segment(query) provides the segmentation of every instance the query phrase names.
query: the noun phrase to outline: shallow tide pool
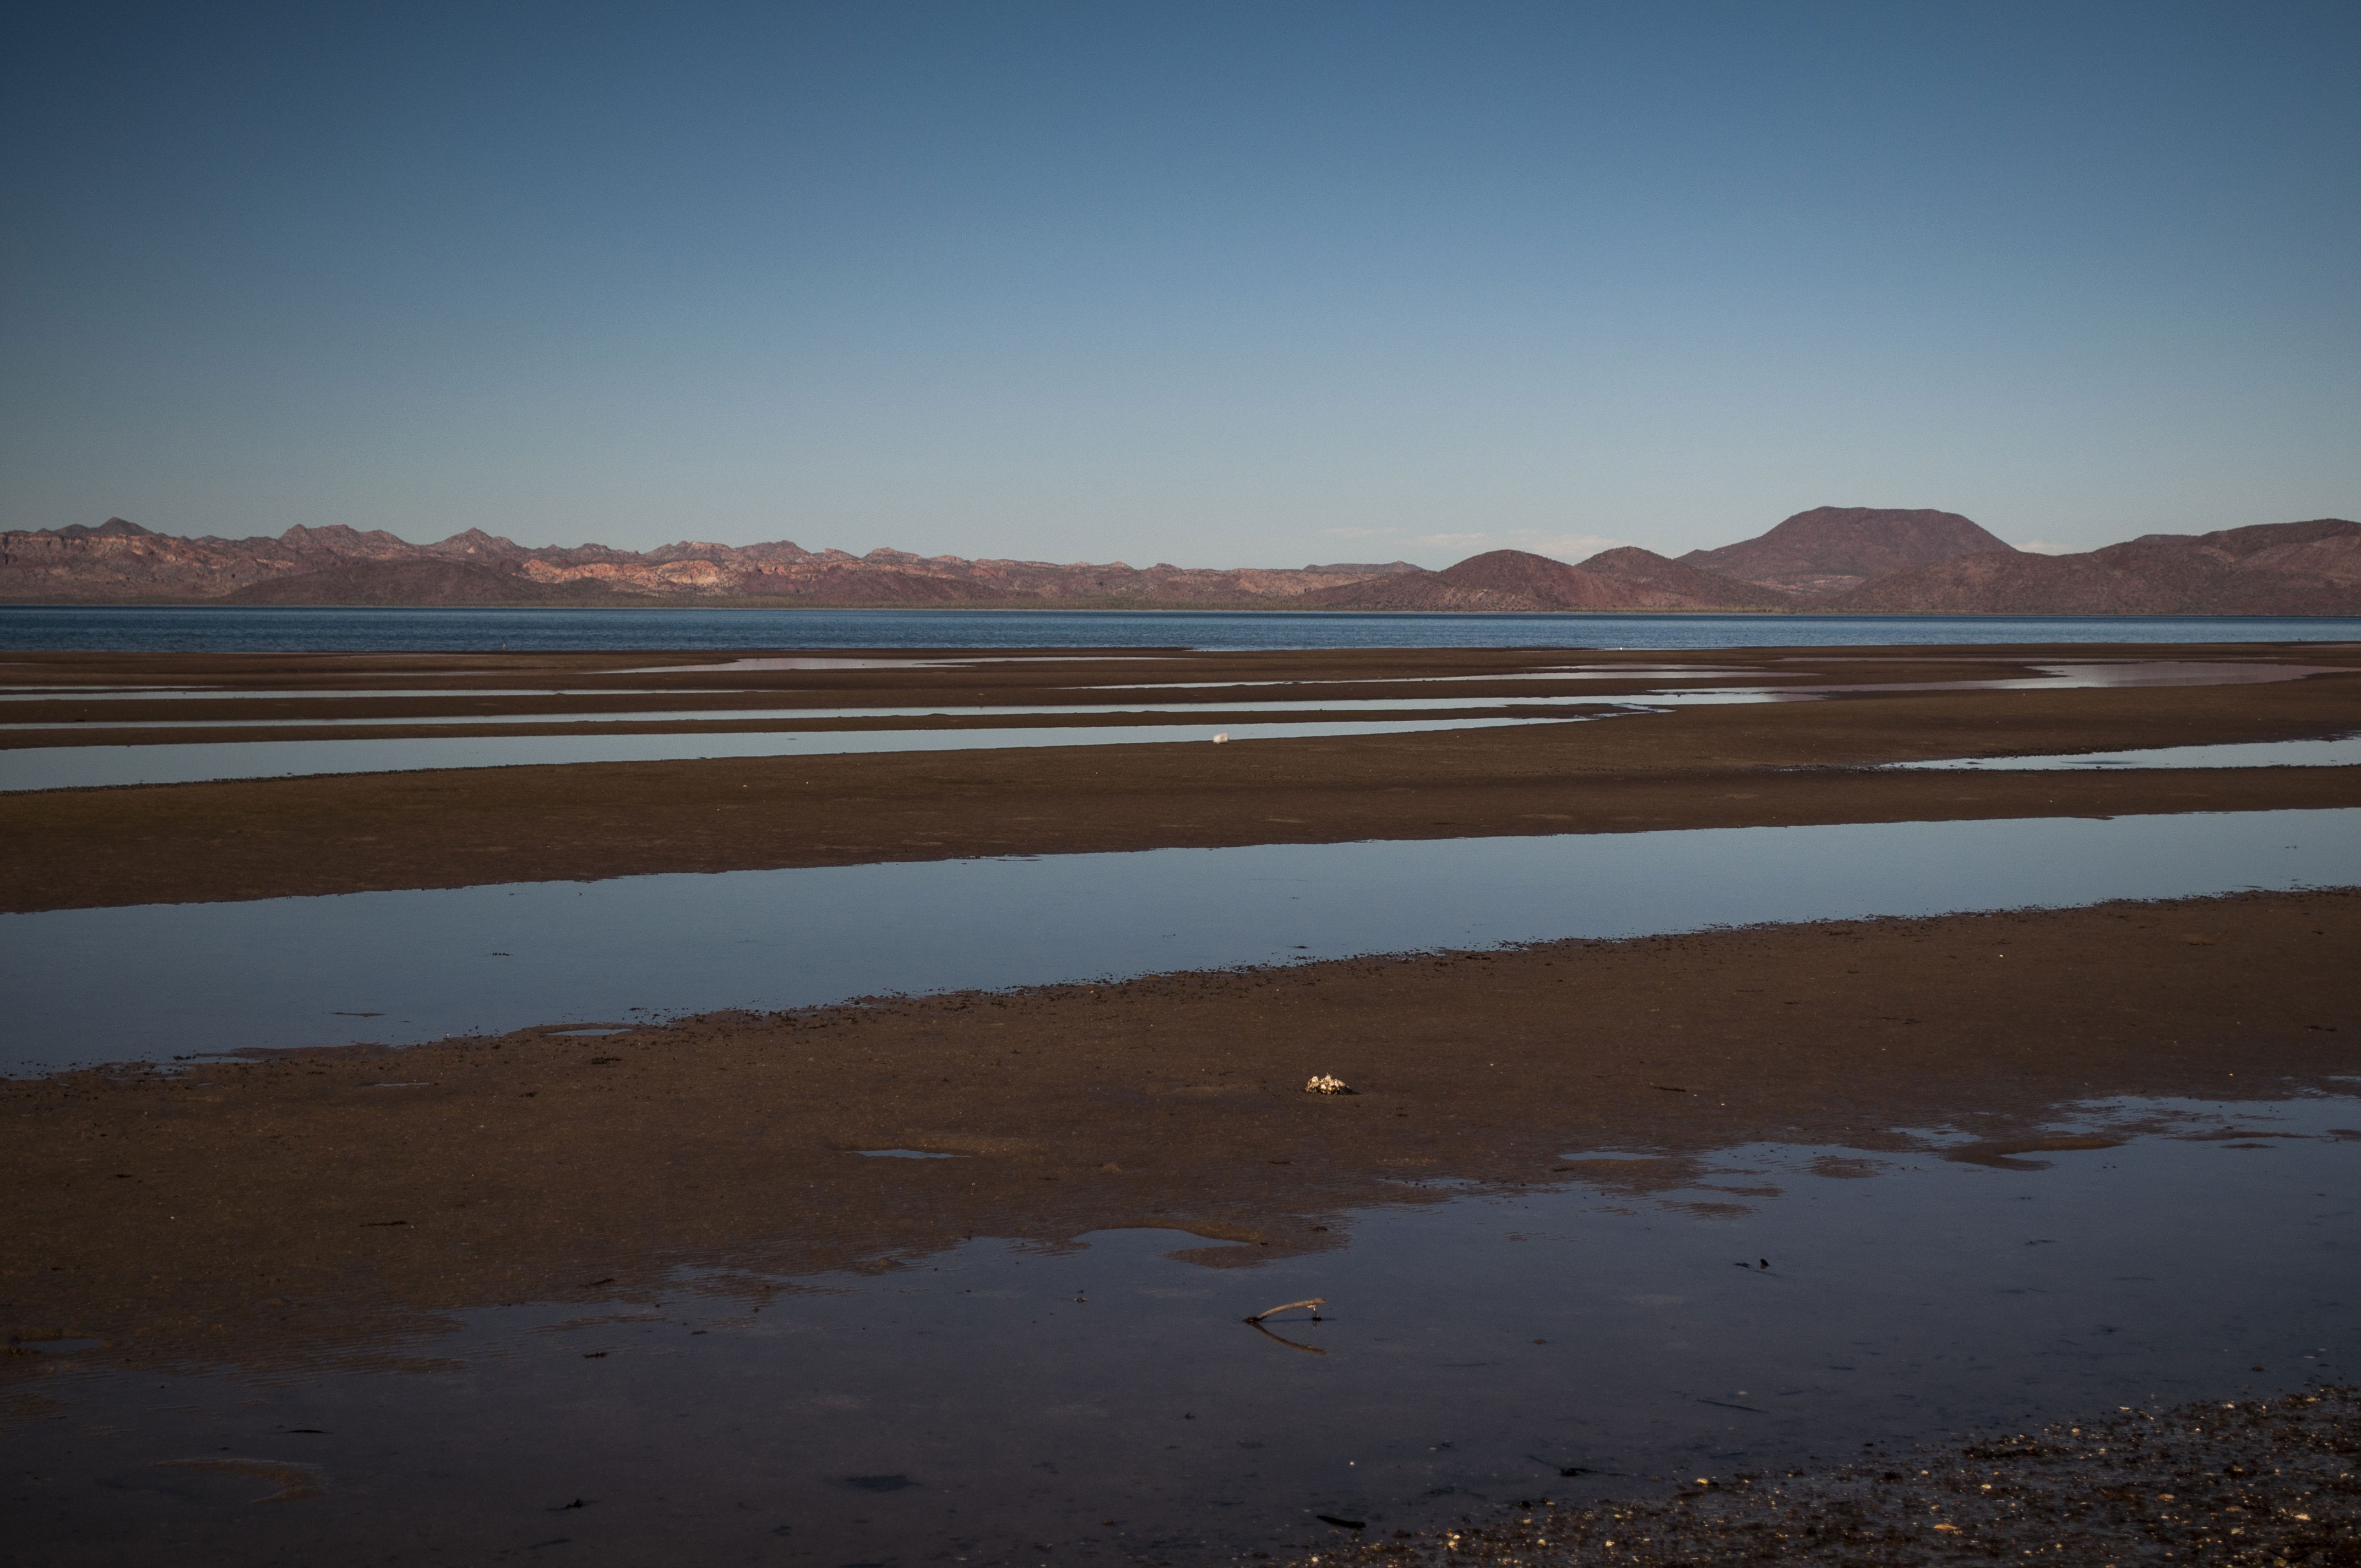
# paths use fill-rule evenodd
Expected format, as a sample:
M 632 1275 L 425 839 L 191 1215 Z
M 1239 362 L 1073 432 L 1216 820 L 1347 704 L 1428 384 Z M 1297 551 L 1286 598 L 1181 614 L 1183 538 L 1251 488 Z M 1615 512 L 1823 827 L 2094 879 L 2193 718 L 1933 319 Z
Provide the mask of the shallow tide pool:
M 1691 930 L 1717 925 L 1898 916 L 2361 883 L 2361 809 L 1854 825 L 1229 848 L 692 874 L 0 916 L 0 981 L 12 999 L 0 1070 L 17 1074 L 82 1063 L 366 1041 L 394 1044 L 555 1023 L 607 1024 L 729 1007 L 779 1010 L 874 993 L 994 987 L 1373 953 Z
M 2108 769 L 2253 768 L 2295 766 L 2336 767 L 2361 765 L 2361 735 L 2336 738 L 2152 748 L 2081 753 L 1948 760 L 1892 764 L 1897 771 L 1961 771 L 1995 772 Z
M 551 734 L 384 740 L 349 739 L 79 746 L 0 750 L 0 792 L 391 772 L 758 757 L 785 758 L 898 752 L 1254 740 L 1405 734 L 1535 723 L 1580 722 L 1592 716 L 1554 715 L 1547 718 L 1462 718 L 1230 723 L 1224 719 L 1170 725 L 1082 726 L 1047 724 L 1033 728 L 786 730 L 578 735 Z M 682 716 L 705 722 L 730 722 L 743 716 L 728 713 Z

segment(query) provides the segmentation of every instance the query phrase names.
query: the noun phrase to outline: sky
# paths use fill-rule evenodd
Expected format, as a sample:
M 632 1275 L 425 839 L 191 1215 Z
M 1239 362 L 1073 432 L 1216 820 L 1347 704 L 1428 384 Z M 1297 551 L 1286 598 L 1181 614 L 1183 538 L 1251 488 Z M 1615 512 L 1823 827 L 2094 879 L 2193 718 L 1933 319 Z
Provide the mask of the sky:
M 2361 5 L 2298 3 L 1785 4 L 1009 0 L 737 4 L 59 4 L 17 0 L 0 42 L 0 528 L 55 527 L 121 515 L 162 532 L 237 537 L 338 522 L 426 541 L 475 526 L 533 545 L 792 539 L 807 547 L 1212 566 L 1404 559 L 1433 566 L 1506 545 L 1576 559 L 1620 543 L 1672 553 L 1733 543 L 1814 505 L 1944 508 L 2037 549 L 2361 511 Z

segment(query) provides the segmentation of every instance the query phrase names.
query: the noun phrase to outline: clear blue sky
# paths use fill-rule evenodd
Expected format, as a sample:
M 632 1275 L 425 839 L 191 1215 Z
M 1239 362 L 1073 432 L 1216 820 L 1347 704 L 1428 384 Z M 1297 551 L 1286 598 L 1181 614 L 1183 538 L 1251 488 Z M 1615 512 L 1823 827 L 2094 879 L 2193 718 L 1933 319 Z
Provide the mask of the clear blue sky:
M 476 525 L 535 544 L 695 539 L 1202 565 L 1407 558 L 1435 565 L 1505 543 L 1578 557 L 1608 541 L 1675 551 L 1732 542 L 1813 504 L 1960 510 L 2012 541 L 2084 548 L 2132 534 L 2361 513 L 2361 4 L 1949 4 L 1072 3 L 126 5 L 18 3 L 5 35 L 0 526 L 41 528 L 125 515 L 164 532 L 240 535 L 335 521 L 428 540 Z

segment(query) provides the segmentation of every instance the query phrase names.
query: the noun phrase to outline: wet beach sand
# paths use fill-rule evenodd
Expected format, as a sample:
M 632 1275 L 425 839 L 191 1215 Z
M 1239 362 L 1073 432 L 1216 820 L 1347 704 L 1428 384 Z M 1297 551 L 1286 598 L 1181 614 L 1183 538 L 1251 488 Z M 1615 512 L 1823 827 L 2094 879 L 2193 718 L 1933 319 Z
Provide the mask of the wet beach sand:
M 15 1337 L 103 1339 L 110 1356 L 159 1365 L 192 1356 L 258 1366 L 303 1363 L 376 1335 L 431 1330 L 434 1314 L 508 1299 L 656 1294 L 666 1272 L 692 1260 L 751 1274 L 805 1274 L 931 1252 L 974 1234 L 1057 1241 L 1088 1230 L 1171 1227 L 1205 1238 L 1190 1260 L 1223 1267 L 1342 1245 L 1347 1210 L 1405 1201 L 1403 1178 L 1525 1185 L 1574 1176 L 1648 1190 L 1682 1184 L 1711 1152 L 1760 1140 L 1924 1150 L 1922 1129 L 1951 1128 L 1997 1159 L 2072 1104 L 2120 1096 L 2259 1101 L 2326 1085 L 2361 1060 L 2361 893 L 2340 891 L 1904 920 L 1874 920 L 1156 976 L 1118 983 L 884 999 L 776 1015 L 710 1014 L 598 1036 L 533 1030 L 390 1050 L 353 1047 L 205 1060 L 181 1071 L 101 1069 L 0 1083 L 13 1241 L 0 1278 Z M 969 1157 L 951 1160 L 851 1159 L 851 1151 L 896 1148 Z M 1565 1150 L 1646 1151 L 1645 1162 L 1567 1162 Z M 1352 1095 L 1305 1093 L 1313 1074 L 1342 1077 Z
M 1581 1181 L 1642 1195 L 1689 1186 L 1719 1150 L 1769 1141 L 1858 1150 L 1852 1179 L 1905 1152 L 1999 1167 L 2171 1129 L 2088 1122 L 2092 1103 L 2119 1098 L 2242 1102 L 2351 1090 L 2361 1014 L 2361 893 L 2336 890 L 2074 909 L 1786 926 L 867 1002 L 772 1015 L 714 1014 L 586 1036 L 551 1027 L 401 1048 L 302 1051 L 0 1082 L 12 1242 L 0 1255 L 0 1420 L 29 1434 L 70 1407 L 77 1362 L 158 1373 L 225 1367 L 272 1379 L 415 1364 L 463 1312 L 528 1300 L 630 1308 L 697 1292 L 759 1306 L 790 1276 L 906 1266 L 979 1235 L 1057 1246 L 1082 1234 L 1137 1228 L 1190 1234 L 1177 1257 L 1218 1271 L 1348 1246 L 1356 1217 L 1473 1189 L 1511 1192 Z M 2319 737 L 2361 725 L 2361 655 L 2353 651 L 2171 648 L 2157 657 L 2298 662 L 2355 670 L 2261 685 L 2065 690 L 1873 691 L 1820 701 L 1698 708 L 1545 729 L 1212 746 L 823 758 L 505 769 L 0 795 L 11 911 L 691 871 L 1176 846 L 2361 805 L 2361 769 L 1968 775 L 1857 772 L 1883 761 Z M 1916 1563 L 2030 1552 L 2061 1561 L 2352 1562 L 2360 1422 L 2350 1391 L 2279 1389 L 2215 1420 L 2093 1410 L 2080 1432 L 1981 1433 L 1795 1477 L 1653 1477 L 1625 1507 L 1548 1504 L 1478 1519 L 1465 1535 L 1272 1541 L 1277 1556 L 1420 1561 Z M 1222 655 L 1267 698 L 1309 679 L 1513 674 L 1536 663 L 1525 650 L 1449 655 Z M 281 689 L 284 661 L 83 661 L 42 677 L 79 683 L 232 679 Z M 793 672 L 839 701 L 922 702 L 939 672 Z M 1850 650 L 1804 675 L 1901 687 L 1930 679 L 1926 653 Z M 2070 650 L 1944 651 L 1938 679 L 2017 679 Z M 418 685 L 418 661 L 345 660 L 321 678 Z M 540 657 L 533 676 L 613 685 L 618 659 Z M 969 704 L 1049 677 L 988 666 Z M 471 655 L 472 680 L 516 685 L 522 668 Z M 105 736 L 151 705 L 107 703 Z M 1306 1094 L 1311 1074 L 1337 1075 L 1353 1094 Z M 957 1158 L 859 1158 L 889 1148 Z

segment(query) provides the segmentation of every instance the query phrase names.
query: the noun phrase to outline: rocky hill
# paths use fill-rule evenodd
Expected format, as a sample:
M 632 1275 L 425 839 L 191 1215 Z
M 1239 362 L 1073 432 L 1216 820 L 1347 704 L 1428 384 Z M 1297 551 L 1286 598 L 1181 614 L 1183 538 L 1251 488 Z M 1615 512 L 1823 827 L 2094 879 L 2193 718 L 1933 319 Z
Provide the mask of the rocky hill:
M 1761 587 L 1806 595 L 1835 595 L 1873 579 L 1956 557 L 1989 553 L 2014 553 L 2012 547 L 1964 516 L 1940 510 L 1822 507 L 1793 515 L 1761 536 L 1708 551 L 1694 551 L 1679 558 L 1683 564 Z
M 453 605 L 625 602 L 599 585 L 581 592 L 574 585 L 552 586 L 463 560 L 361 560 L 262 581 L 215 597 L 214 602 L 254 605 L 330 605 L 355 606 Z
M 1642 596 L 1642 609 L 1794 609 L 1799 607 L 1795 596 L 1786 591 L 1745 582 L 1641 548 L 1626 546 L 1597 554 L 1578 564 L 1581 570 L 1629 585 Z
M 1593 556 L 1576 565 L 1522 551 L 1502 550 L 1481 554 L 1440 572 L 1414 571 L 1304 596 L 1305 606 L 1344 609 L 1535 611 L 1569 610 L 1709 609 L 1792 608 L 1793 598 L 1701 571 L 1640 548 L 1623 547 Z
M 1981 554 L 1962 556 L 1880 578 L 1828 601 L 1826 608 L 1839 611 L 1984 614 L 2180 614 L 2361 615 L 2361 522 L 2326 519 L 2286 524 L 2253 526 L 2197 535 L 2151 534 L 2088 553 L 2058 555 Z

